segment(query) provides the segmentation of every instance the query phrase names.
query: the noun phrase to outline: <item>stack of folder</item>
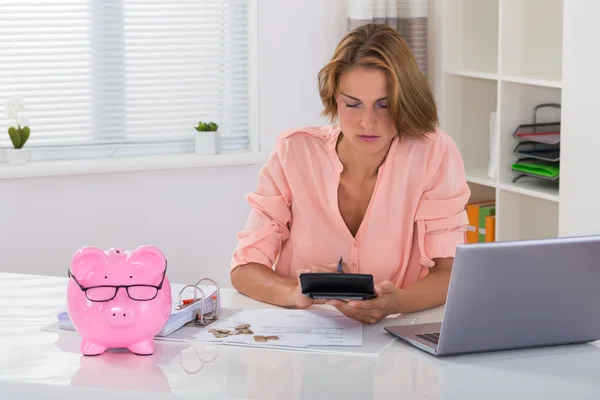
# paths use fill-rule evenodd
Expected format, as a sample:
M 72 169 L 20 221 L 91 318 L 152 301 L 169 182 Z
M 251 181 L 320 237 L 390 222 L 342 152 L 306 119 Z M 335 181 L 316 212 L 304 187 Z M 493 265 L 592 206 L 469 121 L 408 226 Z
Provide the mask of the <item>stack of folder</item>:
M 560 104 L 549 103 L 536 106 L 534 113 L 534 124 L 520 124 L 512 136 L 519 142 L 514 149 L 514 153 L 519 156 L 518 160 L 511 165 L 512 170 L 519 173 L 513 180 L 513 183 L 524 177 L 532 177 L 549 181 L 558 182 L 560 173 L 560 134 L 561 126 L 560 122 L 537 123 L 536 113 L 538 109 L 546 107 L 552 107 L 560 109 Z
M 469 223 L 466 235 L 466 243 L 470 243 L 495 242 L 495 223 L 496 205 L 494 200 L 485 201 L 473 202 L 467 204 L 466 209 Z
M 170 317 L 163 328 L 158 332 L 157 337 L 164 337 L 169 335 L 186 324 L 194 320 L 200 311 L 202 303 L 201 299 L 186 306 L 186 307 L 179 309 L 177 297 L 179 292 L 178 285 L 173 284 L 173 303 Z M 219 305 L 219 300 L 216 292 L 216 288 L 203 286 L 200 286 L 206 296 L 204 303 L 204 314 L 205 316 L 213 312 Z M 63 310 L 57 314 L 58 325 L 59 329 L 66 330 L 75 330 L 66 310 Z

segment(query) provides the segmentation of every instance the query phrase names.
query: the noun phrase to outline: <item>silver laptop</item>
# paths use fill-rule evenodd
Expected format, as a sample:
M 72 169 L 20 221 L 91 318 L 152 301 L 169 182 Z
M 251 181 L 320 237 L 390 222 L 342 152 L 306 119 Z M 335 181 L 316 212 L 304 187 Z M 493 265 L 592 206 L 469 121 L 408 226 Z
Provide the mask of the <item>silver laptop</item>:
M 384 327 L 386 331 L 429 353 L 437 356 L 591 342 L 600 339 L 600 236 L 584 236 L 548 239 L 467 244 L 458 246 L 456 253 L 442 322 L 434 323 Z

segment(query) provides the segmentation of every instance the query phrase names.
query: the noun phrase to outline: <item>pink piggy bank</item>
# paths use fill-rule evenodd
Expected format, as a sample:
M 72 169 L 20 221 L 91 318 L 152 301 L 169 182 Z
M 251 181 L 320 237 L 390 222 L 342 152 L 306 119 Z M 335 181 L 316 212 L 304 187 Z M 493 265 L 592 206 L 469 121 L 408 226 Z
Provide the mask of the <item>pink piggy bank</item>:
M 164 327 L 171 313 L 172 300 L 170 283 L 166 275 L 166 258 L 160 250 L 152 246 L 141 246 L 131 252 L 116 248 L 105 251 L 95 247 L 82 247 L 72 257 L 67 290 L 67 311 L 72 324 L 82 338 L 80 350 L 83 355 L 99 355 L 109 348 L 126 348 L 137 355 L 151 355 L 154 351 L 154 336 Z

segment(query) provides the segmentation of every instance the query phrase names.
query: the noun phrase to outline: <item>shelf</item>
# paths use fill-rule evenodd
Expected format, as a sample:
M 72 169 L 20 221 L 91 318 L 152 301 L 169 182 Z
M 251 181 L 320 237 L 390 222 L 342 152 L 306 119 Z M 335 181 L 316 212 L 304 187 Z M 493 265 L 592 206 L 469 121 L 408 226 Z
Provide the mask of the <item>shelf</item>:
M 263 165 L 268 156 L 264 153 L 250 152 L 244 153 L 205 155 L 193 153 L 163 154 L 136 156 L 103 157 L 79 159 L 31 160 L 25 165 L 13 165 L 0 163 L 0 180 L 25 178 L 63 176 L 144 171 L 208 167 L 218 167 L 244 165 Z
M 562 84 L 561 79 L 561 73 L 539 73 L 537 74 L 504 75 L 501 78 L 501 80 L 508 82 L 518 83 L 552 88 L 561 88 Z
M 469 202 L 473 202 L 488 201 L 496 198 L 496 188 L 491 186 L 478 184 L 477 182 L 469 182 L 469 186 L 471 193 L 469 200 Z
M 472 169 L 466 169 L 466 178 L 467 182 L 478 184 L 483 186 L 492 187 L 496 187 L 496 183 L 494 179 L 488 177 L 488 168 L 474 168 Z
M 498 64 L 498 42 L 499 12 L 498 0 L 456 0 L 446 3 L 449 5 L 443 8 L 446 37 L 445 41 L 447 45 L 444 56 L 447 65 L 452 69 L 457 70 L 480 71 L 488 73 L 497 73 Z
M 449 75 L 475 78 L 479 79 L 498 80 L 498 75 L 494 73 L 485 72 L 481 71 L 459 70 L 446 70 L 445 73 Z
M 496 110 L 497 88 L 497 81 L 456 75 L 446 75 L 444 80 L 446 84 L 445 95 L 443 101 L 445 105 L 442 109 L 440 115 L 440 127 L 450 135 L 456 143 L 463 158 L 465 167 L 468 171 L 475 170 L 487 170 L 489 161 L 490 114 Z M 474 176 L 487 177 L 487 173 Z
M 512 192 L 501 188 L 497 201 L 498 207 L 496 211 L 497 218 L 496 227 L 496 240 L 499 241 L 550 238 L 558 236 L 558 212 L 559 206 L 557 202 L 547 200 L 529 196 L 524 196 L 520 193 Z
M 558 203 L 559 201 L 559 191 L 556 184 L 552 184 L 541 181 L 540 182 L 530 180 L 526 182 L 508 183 L 500 183 L 499 188 L 506 191 L 526 196 L 545 200 Z
M 530 76 L 533 82 L 540 81 L 536 76 L 550 73 L 559 75 L 549 78 L 542 78 L 541 82 L 561 82 L 560 76 L 562 71 L 562 42 L 563 0 L 502 0 L 502 4 L 500 28 L 501 41 L 500 70 L 502 75 L 519 77 Z
M 563 121 L 562 106 L 563 92 L 563 36 L 563 0 L 447 0 L 443 2 L 442 41 L 443 56 L 439 103 L 440 125 L 456 142 L 464 162 L 466 179 L 471 190 L 470 201 L 494 199 L 497 205 L 496 241 L 558 237 L 559 206 L 561 201 L 559 181 L 532 176 L 513 170 L 512 165 L 524 156 L 545 157 L 568 167 L 571 161 L 550 153 L 539 153 L 540 145 L 536 154 L 526 153 L 531 149 L 522 136 L 513 136 L 519 126 L 534 123 L 555 123 L 542 126 L 559 130 L 556 123 Z M 492 159 L 496 172 L 494 178 L 488 177 L 488 166 Z M 572 177 L 565 175 L 560 181 L 572 183 Z

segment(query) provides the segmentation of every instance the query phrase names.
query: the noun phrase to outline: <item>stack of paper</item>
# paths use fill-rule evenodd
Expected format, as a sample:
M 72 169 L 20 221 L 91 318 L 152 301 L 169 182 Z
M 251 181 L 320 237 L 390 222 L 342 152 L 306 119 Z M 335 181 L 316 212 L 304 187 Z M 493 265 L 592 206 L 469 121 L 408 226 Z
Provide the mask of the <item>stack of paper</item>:
M 182 309 L 177 309 L 179 292 L 184 285 L 180 285 L 172 284 L 172 307 L 171 314 L 166 324 L 156 336 L 161 337 L 169 335 L 195 318 L 200 310 L 202 302 L 200 300 Z M 216 300 L 216 288 L 212 286 L 199 285 L 206 297 L 204 303 L 204 314 L 206 315 L 212 312 L 214 308 L 220 306 Z M 74 328 L 70 319 L 67 311 L 60 311 L 57 316 L 59 329 L 68 330 L 73 330 Z M 193 292 L 190 288 L 189 293 L 184 292 L 184 295 L 189 295 Z M 184 299 L 193 295 L 189 296 L 184 296 Z
M 185 341 L 215 343 L 241 346 L 262 347 L 323 353 L 375 357 L 397 339 L 384 330 L 384 326 L 411 325 L 417 323 L 418 318 L 397 317 L 391 316 L 375 324 L 364 324 L 346 317 L 336 309 L 320 309 L 299 310 L 271 309 L 241 310 L 187 337 Z

